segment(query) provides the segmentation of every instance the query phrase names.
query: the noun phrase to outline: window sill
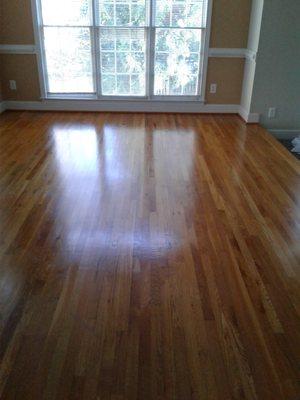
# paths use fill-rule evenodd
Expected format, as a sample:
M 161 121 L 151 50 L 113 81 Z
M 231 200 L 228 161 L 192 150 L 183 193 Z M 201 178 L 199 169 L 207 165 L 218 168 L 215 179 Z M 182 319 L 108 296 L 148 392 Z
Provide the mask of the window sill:
M 110 101 L 86 99 L 88 100 L 80 99 L 75 100 L 69 99 L 44 99 L 39 101 L 6 101 L 5 105 L 7 109 L 18 110 L 55 111 L 71 111 L 78 112 L 82 111 L 89 112 L 104 112 L 108 113 L 112 112 L 129 113 L 215 113 L 240 113 L 241 108 L 239 104 L 206 104 L 202 101 L 161 101 L 157 100 L 121 101 Z
M 152 97 L 134 96 L 103 96 L 99 98 L 95 95 L 78 94 L 74 95 L 50 94 L 40 100 L 45 101 L 53 100 L 70 101 L 68 100 L 77 101 L 90 101 L 105 102 L 109 101 L 118 102 L 137 102 L 158 103 L 181 102 L 204 103 L 204 99 L 198 96 L 156 96 Z

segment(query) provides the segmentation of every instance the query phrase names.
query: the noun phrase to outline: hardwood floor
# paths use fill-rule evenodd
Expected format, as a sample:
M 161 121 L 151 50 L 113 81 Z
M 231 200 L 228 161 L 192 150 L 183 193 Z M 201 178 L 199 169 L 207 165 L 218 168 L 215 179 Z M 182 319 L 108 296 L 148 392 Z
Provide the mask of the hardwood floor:
M 300 400 L 299 376 L 300 346 L 300 260 L 300 163 L 263 129 L 255 125 L 246 126 L 237 116 L 154 115 L 132 114 L 5 112 L 0 120 L 0 400 L 50 400 L 54 399 L 89 400 L 227 400 L 231 399 Z

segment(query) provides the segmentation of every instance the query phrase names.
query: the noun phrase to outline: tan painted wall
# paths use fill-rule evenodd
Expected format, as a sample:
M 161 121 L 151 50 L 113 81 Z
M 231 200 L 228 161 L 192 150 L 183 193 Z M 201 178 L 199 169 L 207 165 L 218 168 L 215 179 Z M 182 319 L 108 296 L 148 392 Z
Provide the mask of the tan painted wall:
M 1 10 L 0 13 L 1 17 L 0 32 L 0 44 L 34 44 L 34 38 L 32 21 L 31 12 L 31 5 L 30 0 L 0 0 L 0 6 Z
M 243 48 L 247 47 L 249 23 L 251 11 L 251 0 L 213 0 L 213 8 L 211 26 L 211 34 L 210 47 L 221 48 Z
M 211 40 L 210 47 L 241 48 L 247 46 L 247 39 L 251 4 L 251 0 L 214 0 L 213 6 Z M 11 100 L 39 100 L 40 96 L 36 56 L 32 55 L 1 55 L 2 69 L 1 73 L 3 98 Z M 239 103 L 241 94 L 243 76 L 244 60 L 238 59 L 210 58 L 208 68 L 206 98 L 208 103 L 221 104 L 234 104 Z M 30 0 L 0 0 L 1 14 L 2 20 L 0 24 L 0 44 L 34 44 L 34 39 L 31 12 Z M 208 93 L 209 83 L 218 83 L 217 93 L 213 95 Z M 17 81 L 17 91 L 10 91 L 8 84 L 9 78 Z
M 2 84 L 3 98 L 6 100 L 40 100 L 40 93 L 36 57 L 35 55 L 5 54 L 0 54 L 0 59 Z M 16 80 L 17 84 L 17 91 L 11 91 L 9 87 L 9 80 Z
M 206 102 L 210 104 L 240 104 L 245 60 L 238 58 L 210 58 L 209 61 L 207 77 Z M 209 87 L 210 83 L 217 83 L 217 94 L 209 94 Z

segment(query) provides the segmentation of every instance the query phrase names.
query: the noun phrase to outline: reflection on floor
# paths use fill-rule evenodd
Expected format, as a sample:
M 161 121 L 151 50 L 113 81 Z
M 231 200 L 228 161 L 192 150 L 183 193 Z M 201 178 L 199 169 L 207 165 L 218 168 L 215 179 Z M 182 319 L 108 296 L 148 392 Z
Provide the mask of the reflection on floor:
M 257 125 L 246 126 L 237 116 L 138 114 L 6 112 L 0 116 L 0 400 L 209 400 L 294 400 L 299 398 L 300 316 L 300 164 L 279 142 Z

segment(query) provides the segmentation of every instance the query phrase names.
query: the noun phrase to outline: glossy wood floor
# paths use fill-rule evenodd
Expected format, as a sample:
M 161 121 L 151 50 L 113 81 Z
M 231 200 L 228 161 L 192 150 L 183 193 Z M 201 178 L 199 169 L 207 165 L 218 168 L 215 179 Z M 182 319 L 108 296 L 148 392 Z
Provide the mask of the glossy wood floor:
M 132 114 L 6 112 L 0 118 L 0 335 L 0 400 L 108 400 L 227 400 L 231 399 L 300 400 L 299 377 L 300 345 L 300 289 L 300 163 L 258 125 L 246 126 L 237 116 L 150 115 Z

